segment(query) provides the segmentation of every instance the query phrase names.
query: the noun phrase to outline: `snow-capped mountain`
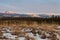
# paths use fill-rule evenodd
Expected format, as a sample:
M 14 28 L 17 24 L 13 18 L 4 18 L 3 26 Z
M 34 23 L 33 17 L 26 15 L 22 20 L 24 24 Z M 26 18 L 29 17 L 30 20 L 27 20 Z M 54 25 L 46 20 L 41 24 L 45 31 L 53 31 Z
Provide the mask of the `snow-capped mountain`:
M 42 14 L 33 14 L 35 13 L 31 14 L 23 13 L 25 14 L 21 13 L 19 14 L 17 13 L 0 13 L 0 17 L 37 17 L 44 18 L 48 18 L 52 17 L 52 15 Z M 60 16 L 60 15 L 53 15 L 56 16 Z
M 30 17 L 30 15 L 24 14 L 10 14 L 4 13 L 0 13 L 0 17 Z

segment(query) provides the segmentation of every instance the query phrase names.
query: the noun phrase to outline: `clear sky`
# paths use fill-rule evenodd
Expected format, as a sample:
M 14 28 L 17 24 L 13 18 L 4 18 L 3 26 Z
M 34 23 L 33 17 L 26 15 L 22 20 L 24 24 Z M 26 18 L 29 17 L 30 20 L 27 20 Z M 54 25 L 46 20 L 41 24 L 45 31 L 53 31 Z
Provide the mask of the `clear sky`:
M 21 12 L 30 13 L 28 12 L 39 13 L 43 12 L 52 13 L 60 13 L 60 0 L 0 0 L 0 12 L 6 11 L 10 11 Z

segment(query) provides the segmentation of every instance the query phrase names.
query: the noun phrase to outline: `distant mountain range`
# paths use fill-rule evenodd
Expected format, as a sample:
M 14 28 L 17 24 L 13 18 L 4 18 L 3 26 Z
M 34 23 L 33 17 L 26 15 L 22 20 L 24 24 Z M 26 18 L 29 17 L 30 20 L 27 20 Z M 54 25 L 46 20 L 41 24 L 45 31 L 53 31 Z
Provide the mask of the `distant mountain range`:
M 0 17 L 30 17 L 30 15 L 24 14 L 10 14 L 4 13 L 0 13 Z
M 40 14 L 38 14 L 34 16 L 34 14 L 31 15 L 27 14 L 16 14 L 18 13 L 14 14 L 16 13 L 11 14 L 9 13 L 10 14 L 6 13 L 0 13 L 0 17 L 37 17 L 46 18 L 50 18 L 52 15 Z

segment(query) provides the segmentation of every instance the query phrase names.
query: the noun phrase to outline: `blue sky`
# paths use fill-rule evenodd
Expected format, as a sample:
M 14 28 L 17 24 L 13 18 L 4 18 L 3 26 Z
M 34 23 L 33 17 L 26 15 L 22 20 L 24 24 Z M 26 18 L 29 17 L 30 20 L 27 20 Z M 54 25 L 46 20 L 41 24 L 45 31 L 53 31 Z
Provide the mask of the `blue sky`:
M 13 11 L 18 12 L 22 12 L 29 13 L 27 12 L 39 13 L 43 12 L 52 13 L 60 13 L 60 0 L 0 0 L 0 12 L 7 11 Z

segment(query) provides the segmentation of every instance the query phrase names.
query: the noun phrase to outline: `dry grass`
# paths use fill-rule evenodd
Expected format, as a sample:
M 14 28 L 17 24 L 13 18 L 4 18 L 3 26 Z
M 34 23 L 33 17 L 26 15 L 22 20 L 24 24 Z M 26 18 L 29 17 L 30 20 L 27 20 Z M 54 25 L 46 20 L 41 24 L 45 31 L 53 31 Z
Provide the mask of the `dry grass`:
M 6 20 L 8 21 L 4 21 L 0 23 L 0 29 L 3 27 L 11 27 L 12 31 L 19 31 L 20 29 L 20 27 L 31 27 L 35 28 L 38 27 L 45 30 L 53 31 L 57 30 L 55 28 L 60 25 L 56 24 L 51 24 L 45 23 L 39 24 L 36 22 L 30 22 L 30 23 L 26 21 L 20 21 L 22 22 L 18 21 L 17 20 L 17 24 L 14 20 L 13 22 Z M 17 30 L 14 30 L 15 27 Z M 58 32 L 59 34 L 59 31 L 55 31 Z

